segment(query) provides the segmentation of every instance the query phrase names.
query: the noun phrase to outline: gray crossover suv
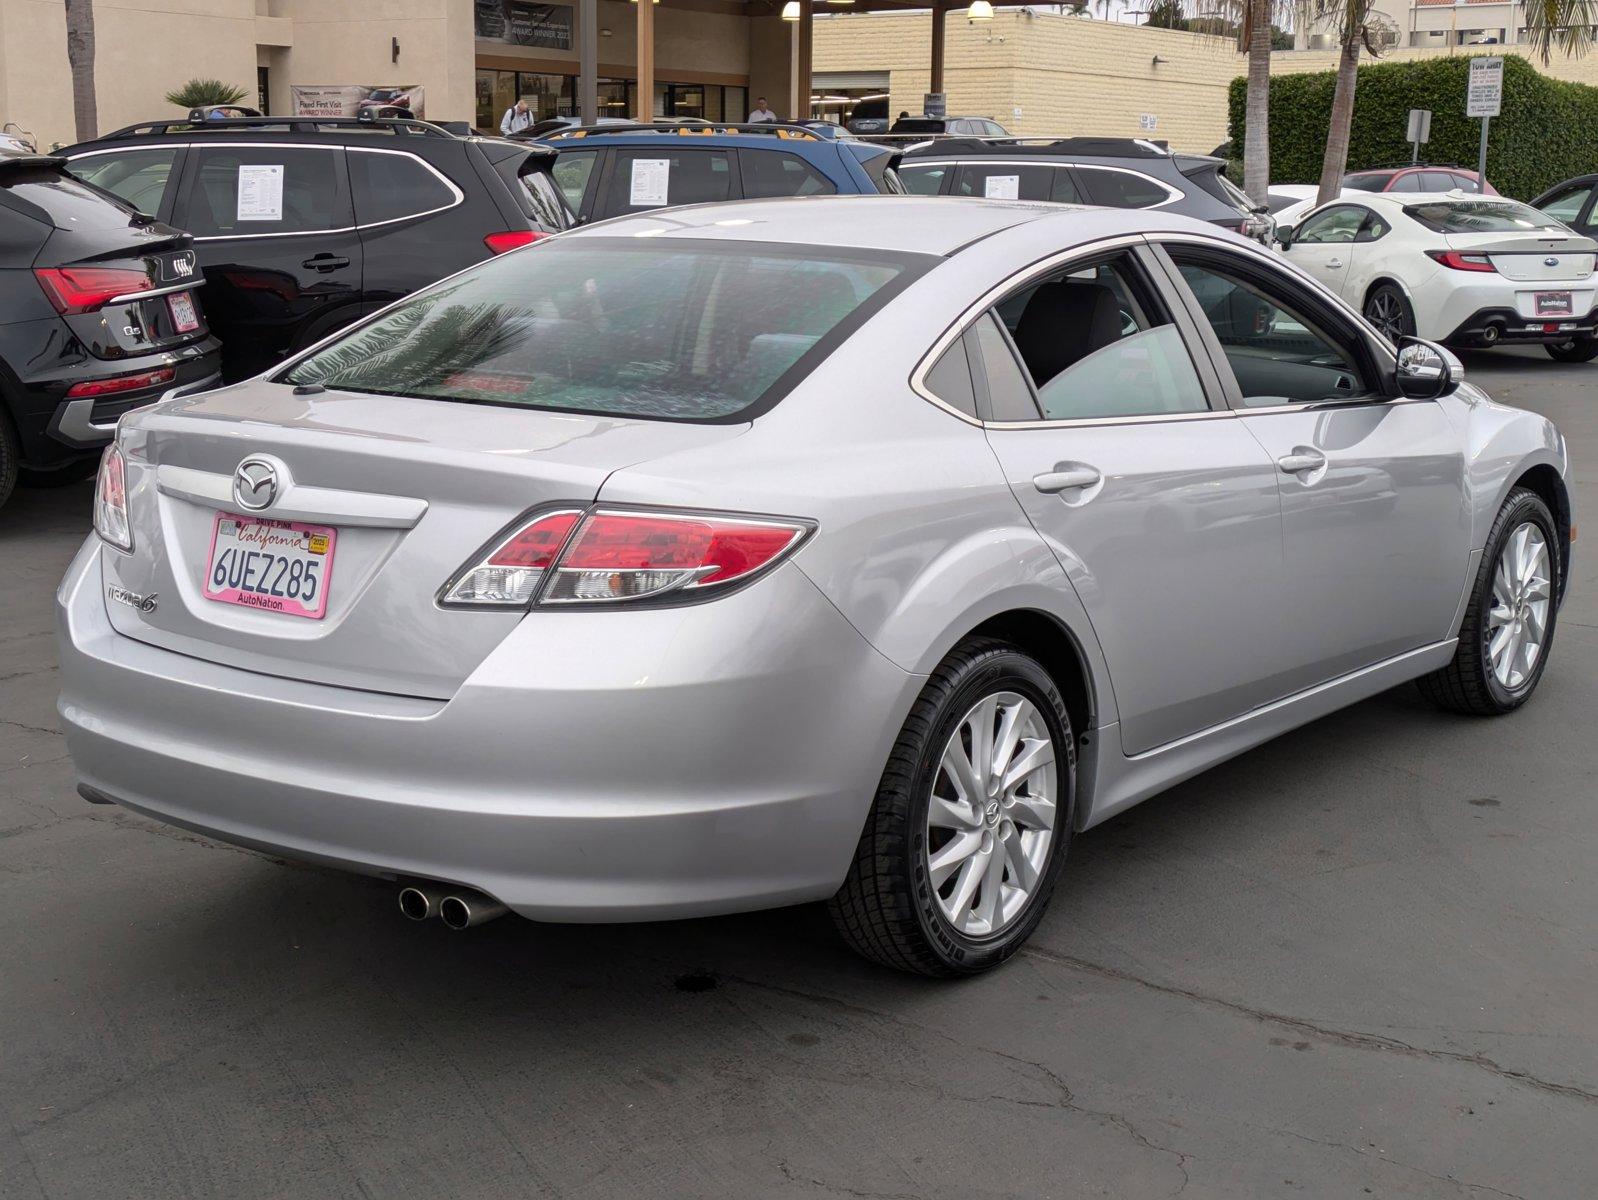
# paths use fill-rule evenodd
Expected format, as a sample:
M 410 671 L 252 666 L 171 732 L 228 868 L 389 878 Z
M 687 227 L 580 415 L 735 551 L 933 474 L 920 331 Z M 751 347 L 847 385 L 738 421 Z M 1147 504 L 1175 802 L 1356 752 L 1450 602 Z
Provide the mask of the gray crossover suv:
M 95 527 L 59 589 L 64 727 L 85 795 L 237 843 L 396 880 L 406 912 L 466 926 L 506 910 L 551 921 L 650 920 L 828 899 L 845 938 L 881 963 L 933 974 L 971 973 L 1004 959 L 1038 922 L 1074 835 L 1194 772 L 1313 718 L 1409 679 L 1453 710 L 1500 714 L 1526 701 L 1547 664 L 1573 531 L 1563 438 L 1546 419 L 1491 402 L 1428 342 L 1392 346 L 1330 293 L 1262 249 L 1201 222 L 1163 213 L 887 196 L 749 202 L 629 216 L 502 256 L 431 286 L 258 379 L 129 414 L 101 468 Z

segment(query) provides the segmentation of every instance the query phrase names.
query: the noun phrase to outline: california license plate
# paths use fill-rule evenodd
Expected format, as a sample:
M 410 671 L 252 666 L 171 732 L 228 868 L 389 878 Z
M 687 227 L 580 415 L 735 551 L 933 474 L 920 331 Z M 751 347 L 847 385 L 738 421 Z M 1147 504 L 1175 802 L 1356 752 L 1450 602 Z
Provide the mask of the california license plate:
M 174 324 L 176 332 L 183 333 L 194 331 L 199 327 L 198 313 L 191 293 L 186 291 L 171 294 L 166 299 Z
M 1535 316 L 1567 316 L 1573 314 L 1573 302 L 1571 292 L 1563 292 L 1535 293 Z
M 302 618 L 324 618 L 338 531 L 333 527 L 218 512 L 214 520 L 212 541 L 203 590 L 206 599 Z

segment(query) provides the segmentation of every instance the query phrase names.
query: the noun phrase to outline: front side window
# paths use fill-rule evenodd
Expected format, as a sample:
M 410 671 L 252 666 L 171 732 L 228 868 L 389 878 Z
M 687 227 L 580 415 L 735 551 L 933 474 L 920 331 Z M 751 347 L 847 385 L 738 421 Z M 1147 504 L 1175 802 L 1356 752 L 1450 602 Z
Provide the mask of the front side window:
M 455 203 L 455 194 L 441 178 L 420 161 L 407 154 L 349 150 L 347 158 L 356 218 L 360 224 L 373 224 L 417 215 L 445 208 Z
M 1267 407 L 1334 400 L 1345 400 L 1369 394 L 1354 354 L 1336 337 L 1324 331 L 1275 288 L 1257 282 L 1252 272 L 1233 269 L 1207 259 L 1188 258 L 1180 248 L 1171 248 L 1180 273 L 1211 326 L 1234 375 L 1245 407 Z
M 1055 170 L 1053 166 L 1033 164 L 968 163 L 960 165 L 953 194 L 994 199 L 1017 199 L 1033 201 L 1046 201 L 1051 199 Z
M 195 146 L 190 153 L 198 158 L 193 183 L 188 194 L 187 229 L 197 237 L 237 236 L 328 231 L 354 224 L 348 200 L 340 185 L 338 160 L 333 150 L 264 146 L 247 148 Z
M 683 149 L 667 144 L 659 147 L 617 149 L 614 154 L 601 215 L 606 217 L 647 211 L 653 208 L 729 200 L 733 193 L 731 156 L 724 150 Z
M 1592 192 L 1592 185 L 1588 184 L 1565 190 L 1540 206 L 1540 210 L 1544 215 L 1562 223 L 1573 226 L 1580 216 Z
M 1341 244 L 1354 242 L 1364 221 L 1365 210 L 1351 206 L 1339 206 L 1313 215 L 1302 224 L 1294 242 L 1301 244 Z
M 727 421 L 755 405 L 786 378 L 789 387 L 886 299 L 934 260 L 919 256 L 712 242 L 666 242 L 588 238 L 568 242 L 558 239 L 490 261 L 421 293 L 290 367 L 283 379 L 358 392 L 686 421 Z
M 1045 279 L 1007 298 L 996 310 L 1007 326 L 1033 384 L 1045 420 L 1077 420 L 1166 415 L 1207 410 L 1207 397 L 1181 336 L 1129 258 L 1123 255 Z
M 1562 232 L 1560 225 L 1546 214 L 1525 204 L 1503 199 L 1482 198 L 1465 201 L 1445 201 L 1412 203 L 1405 206 L 1404 213 L 1432 231 L 1445 234 L 1496 233 Z
M 155 214 L 159 211 L 178 152 L 175 146 L 91 155 L 71 161 L 67 169 L 74 176 L 116 195 L 143 213 Z
M 740 154 L 743 194 L 747 198 L 760 198 L 835 194 L 837 189 L 829 179 L 805 160 L 791 153 L 757 150 L 742 150 Z
M 598 149 L 568 150 L 561 147 L 552 171 L 553 177 L 572 213 L 580 213 L 599 155 Z
M 1111 169 L 1097 169 L 1079 168 L 1082 181 L 1094 203 L 1109 207 L 1135 209 L 1150 208 L 1165 203 L 1172 198 L 1170 191 L 1151 179 L 1130 172 Z
M 1420 192 L 1426 190 L 1420 173 L 1410 172 L 1399 175 L 1388 190 L 1393 192 L 1408 193 Z

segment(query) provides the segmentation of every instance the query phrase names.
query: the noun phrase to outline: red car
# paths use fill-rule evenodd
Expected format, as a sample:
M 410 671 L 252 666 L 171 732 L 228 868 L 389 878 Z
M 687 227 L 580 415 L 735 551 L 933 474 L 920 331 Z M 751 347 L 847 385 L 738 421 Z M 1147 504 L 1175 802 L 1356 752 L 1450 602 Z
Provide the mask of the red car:
M 1499 195 L 1489 182 L 1483 190 L 1477 171 L 1459 167 L 1430 164 L 1416 164 L 1360 171 L 1346 175 L 1341 184 L 1346 189 L 1369 192 L 1422 192 L 1441 193 L 1458 189 L 1468 192 L 1483 192 L 1487 195 Z

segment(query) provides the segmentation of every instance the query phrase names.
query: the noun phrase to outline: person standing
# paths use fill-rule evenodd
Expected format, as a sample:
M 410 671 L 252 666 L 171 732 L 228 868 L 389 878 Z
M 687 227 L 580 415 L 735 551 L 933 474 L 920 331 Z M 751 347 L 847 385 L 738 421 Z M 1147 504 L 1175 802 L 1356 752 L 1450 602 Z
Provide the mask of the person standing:
M 525 98 L 518 98 L 514 105 L 507 109 L 500 123 L 500 131 L 503 135 L 507 136 L 530 127 L 534 122 Z
M 776 123 L 779 119 L 776 113 L 769 109 L 766 97 L 758 97 L 755 109 L 749 112 L 748 123 Z

